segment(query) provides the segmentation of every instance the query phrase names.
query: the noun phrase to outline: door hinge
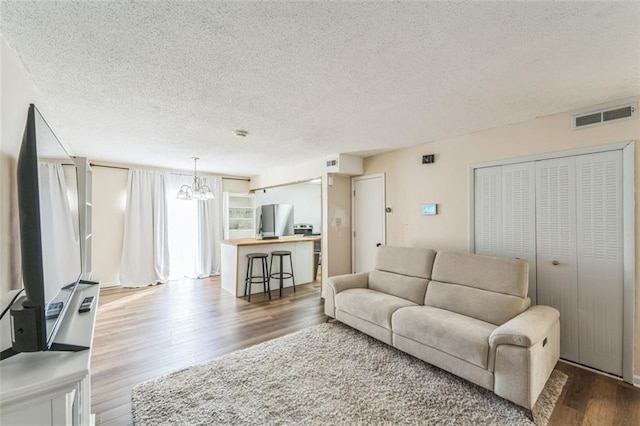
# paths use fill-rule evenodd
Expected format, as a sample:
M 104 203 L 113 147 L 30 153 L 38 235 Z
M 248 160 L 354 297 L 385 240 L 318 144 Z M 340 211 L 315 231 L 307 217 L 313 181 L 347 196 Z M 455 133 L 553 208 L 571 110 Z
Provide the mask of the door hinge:
M 356 193 L 355 189 L 354 191 L 353 189 L 353 195 L 355 198 Z

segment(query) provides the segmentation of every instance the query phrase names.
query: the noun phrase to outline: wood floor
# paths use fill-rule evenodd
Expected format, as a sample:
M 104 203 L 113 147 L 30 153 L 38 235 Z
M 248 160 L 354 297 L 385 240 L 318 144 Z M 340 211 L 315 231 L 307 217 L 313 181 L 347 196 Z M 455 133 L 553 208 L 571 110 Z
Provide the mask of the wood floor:
M 235 298 L 221 289 L 218 277 L 204 280 L 182 280 L 159 286 L 136 289 L 102 289 L 99 302 L 92 360 L 92 412 L 96 414 L 96 425 L 127 425 L 132 423 L 131 410 L 131 389 L 137 384 L 192 365 L 209 361 L 222 355 L 326 321 L 319 292 L 319 282 L 298 286 L 295 295 L 290 288 L 286 289 L 281 300 L 275 291 L 272 301 L 263 295 L 252 295 L 251 303 L 241 298 Z M 569 374 L 569 381 L 552 416 L 551 425 L 640 425 L 640 390 L 616 380 L 560 362 L 558 368 Z

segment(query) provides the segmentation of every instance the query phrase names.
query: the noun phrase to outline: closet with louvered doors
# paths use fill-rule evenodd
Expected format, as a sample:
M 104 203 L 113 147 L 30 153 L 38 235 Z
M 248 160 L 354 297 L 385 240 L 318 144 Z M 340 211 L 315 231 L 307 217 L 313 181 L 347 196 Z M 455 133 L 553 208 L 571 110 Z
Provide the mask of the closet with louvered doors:
M 622 151 L 618 150 L 475 169 L 474 188 L 474 244 L 476 253 L 523 258 L 530 264 L 530 295 L 532 302 L 556 307 L 561 313 L 561 357 L 565 359 L 620 376 L 623 365 L 623 242 Z

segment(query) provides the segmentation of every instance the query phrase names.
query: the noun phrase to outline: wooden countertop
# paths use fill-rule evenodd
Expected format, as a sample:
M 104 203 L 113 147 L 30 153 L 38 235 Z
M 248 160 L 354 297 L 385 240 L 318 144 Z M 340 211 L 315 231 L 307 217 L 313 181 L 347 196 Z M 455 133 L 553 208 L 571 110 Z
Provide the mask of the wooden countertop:
M 320 236 L 309 237 L 297 236 L 285 236 L 278 239 L 258 240 L 254 238 L 234 239 L 224 240 L 220 243 L 229 245 L 240 246 L 250 246 L 254 245 L 275 244 L 289 243 L 302 242 L 312 242 L 321 240 Z

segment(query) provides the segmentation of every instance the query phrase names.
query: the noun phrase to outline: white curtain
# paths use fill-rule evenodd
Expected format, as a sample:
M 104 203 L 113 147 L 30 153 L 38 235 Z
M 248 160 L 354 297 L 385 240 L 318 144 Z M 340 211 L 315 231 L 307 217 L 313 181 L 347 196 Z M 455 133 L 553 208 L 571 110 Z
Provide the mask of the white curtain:
M 188 176 L 173 174 L 168 175 L 167 195 L 169 220 L 169 250 L 171 255 L 170 270 L 170 279 L 178 279 L 186 277 L 193 278 L 197 276 L 195 268 L 196 246 L 198 228 L 198 221 L 197 202 L 194 200 L 181 200 L 175 199 L 179 189 L 182 185 L 191 185 L 193 179 Z
M 41 229 L 42 235 L 48 236 L 42 240 L 43 264 L 45 288 L 45 300 L 50 301 L 62 287 L 78 280 L 81 272 L 80 249 L 78 235 L 74 222 L 67 185 L 62 165 L 58 163 L 39 163 L 39 190 Z
M 168 207 L 170 266 L 170 279 L 191 278 L 201 278 L 220 274 L 220 242 L 222 235 L 222 182 L 220 177 L 202 177 L 202 184 L 210 187 L 214 195 L 214 199 L 204 201 L 196 200 L 179 200 L 175 197 L 181 185 L 191 185 L 193 177 L 180 175 L 170 175 L 168 179 L 167 192 Z
M 120 277 L 121 284 L 126 287 L 140 287 L 165 282 L 169 277 L 169 255 L 166 188 L 166 174 L 161 172 L 131 169 L 128 178 L 128 188 L 125 218 L 125 227 Z
M 223 235 L 222 214 L 222 179 L 218 177 L 207 177 L 203 179 L 203 185 L 208 185 L 214 194 L 214 198 L 206 201 L 198 201 L 198 240 L 196 256 L 196 275 L 200 278 L 220 274 L 221 251 L 220 244 Z

